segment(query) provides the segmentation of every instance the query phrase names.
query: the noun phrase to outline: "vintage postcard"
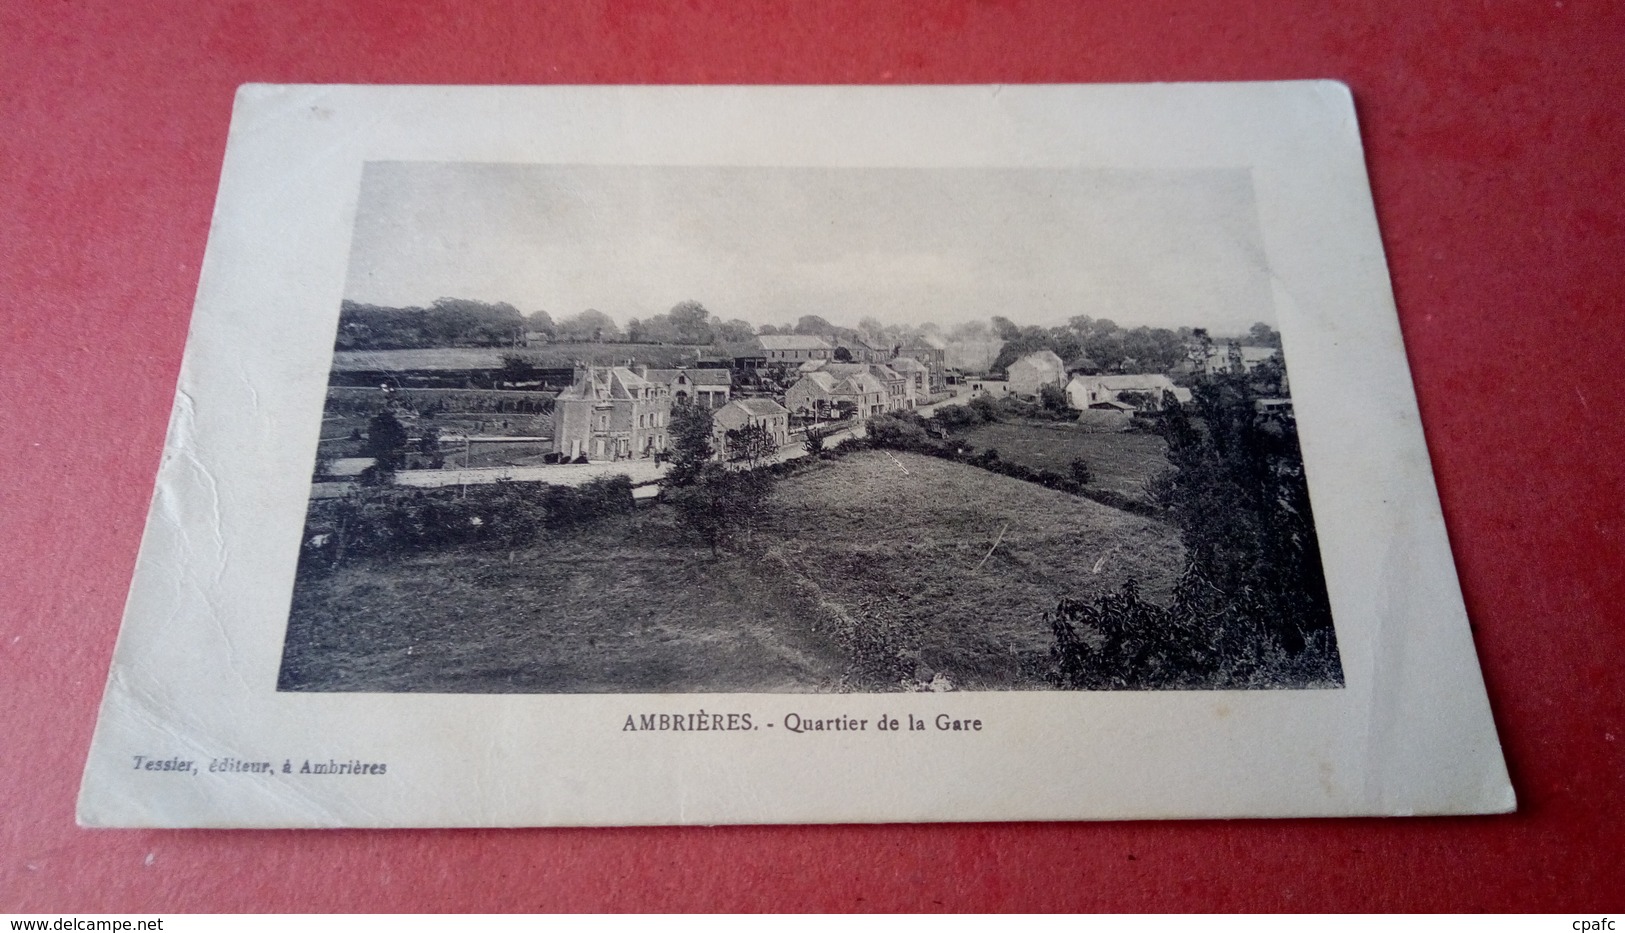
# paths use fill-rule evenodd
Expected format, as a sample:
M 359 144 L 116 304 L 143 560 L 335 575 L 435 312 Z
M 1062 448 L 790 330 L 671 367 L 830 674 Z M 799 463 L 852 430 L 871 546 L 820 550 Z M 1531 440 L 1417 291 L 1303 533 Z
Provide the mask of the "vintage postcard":
M 1347 89 L 1330 81 L 1224 85 L 895 88 L 489 88 L 245 86 L 239 95 L 168 443 L 81 794 L 80 821 L 93 826 L 458 826 L 1160 818 L 1506 812 L 1513 806 L 1432 483 Z

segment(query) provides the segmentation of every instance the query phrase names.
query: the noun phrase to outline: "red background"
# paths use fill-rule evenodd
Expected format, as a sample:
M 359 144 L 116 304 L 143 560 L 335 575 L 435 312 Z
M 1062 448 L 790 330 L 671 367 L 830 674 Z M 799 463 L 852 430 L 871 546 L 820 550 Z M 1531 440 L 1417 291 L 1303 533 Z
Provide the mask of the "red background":
M 894 3 L 513 2 L 362 3 L 4 2 L 0 4 L 0 739 L 0 910 L 87 911 L 744 909 L 1215 910 L 1621 910 L 1624 893 L 1625 688 L 1621 530 L 1625 259 L 1625 7 L 1601 0 L 1433 5 L 1398 0 L 1048 3 L 1035 1 Z M 910 83 L 1252 80 L 1317 77 L 1345 79 L 1356 99 L 1405 338 L 1467 603 L 1522 811 L 1498 818 L 1084 824 L 393 832 L 175 832 L 78 830 L 73 805 L 159 458 L 208 228 L 234 90 L 240 82 L 483 83 Z

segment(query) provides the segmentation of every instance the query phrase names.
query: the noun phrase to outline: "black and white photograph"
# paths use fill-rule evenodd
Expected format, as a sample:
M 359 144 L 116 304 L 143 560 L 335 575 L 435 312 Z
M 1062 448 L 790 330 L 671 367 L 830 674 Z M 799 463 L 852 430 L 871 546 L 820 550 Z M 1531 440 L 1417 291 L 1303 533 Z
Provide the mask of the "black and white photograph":
M 364 167 L 277 687 L 288 692 L 617 694 L 1340 689 L 1343 676 L 1251 172 L 1246 169 L 1123 169 L 635 166 L 371 160 Z

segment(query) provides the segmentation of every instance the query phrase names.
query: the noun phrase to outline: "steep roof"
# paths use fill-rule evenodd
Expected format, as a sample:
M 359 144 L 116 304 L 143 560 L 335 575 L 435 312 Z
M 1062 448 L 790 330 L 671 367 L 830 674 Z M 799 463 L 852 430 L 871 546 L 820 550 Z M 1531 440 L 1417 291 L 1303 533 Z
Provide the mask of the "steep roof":
M 1010 368 L 1025 365 L 1049 369 L 1063 369 L 1063 363 L 1059 356 L 1051 350 L 1046 349 L 1027 354 L 1010 364 Z
M 837 394 L 851 394 L 855 395 L 870 394 L 884 394 L 886 390 L 883 384 L 871 374 L 864 372 L 849 375 L 838 384 L 833 391 Z
M 799 368 L 803 373 L 820 372 L 828 374 L 840 379 L 861 374 L 867 375 L 882 381 L 891 381 L 903 378 L 892 366 L 893 360 L 886 363 L 840 363 L 824 361 L 809 361 Z
M 654 385 L 625 367 L 592 367 L 573 385 L 559 393 L 557 401 L 581 400 L 598 401 L 618 399 L 632 400 L 635 392 L 640 394 Z
M 759 397 L 740 399 L 730 402 L 728 406 L 738 406 L 752 415 L 759 417 L 769 417 L 788 414 L 788 410 L 772 399 Z
M 837 382 L 836 378 L 832 375 L 826 372 L 818 371 L 803 374 L 802 379 L 811 381 L 827 393 L 833 390 Z
M 822 338 L 810 335 L 763 335 L 756 338 L 765 351 L 823 350 L 828 351 L 833 348 Z
M 929 372 L 929 368 L 923 363 L 911 357 L 900 356 L 886 361 L 884 365 L 898 372 Z
M 1089 376 L 1074 376 L 1073 382 L 1091 384 L 1112 392 L 1150 390 L 1156 389 L 1169 390 L 1174 388 L 1174 384 L 1168 376 L 1161 374 L 1128 374 L 1123 375 Z

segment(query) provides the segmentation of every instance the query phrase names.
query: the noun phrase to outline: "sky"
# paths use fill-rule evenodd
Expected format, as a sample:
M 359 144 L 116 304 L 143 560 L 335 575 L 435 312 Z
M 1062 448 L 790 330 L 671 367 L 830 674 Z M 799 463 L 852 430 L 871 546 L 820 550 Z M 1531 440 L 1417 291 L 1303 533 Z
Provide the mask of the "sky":
M 571 166 L 479 163 L 372 162 L 364 169 L 346 289 L 349 300 L 391 306 L 425 305 L 442 296 L 510 303 L 526 314 L 543 309 L 557 319 L 594 307 L 622 323 L 664 312 L 679 301 L 698 300 L 718 318 L 782 325 L 810 313 L 847 327 L 868 316 L 890 324 L 954 324 L 1002 315 L 1020 324 L 1056 325 L 1081 314 L 1131 326 L 1203 326 L 1222 333 L 1276 321 L 1250 176 L 1245 169 L 1188 171 Z

